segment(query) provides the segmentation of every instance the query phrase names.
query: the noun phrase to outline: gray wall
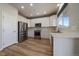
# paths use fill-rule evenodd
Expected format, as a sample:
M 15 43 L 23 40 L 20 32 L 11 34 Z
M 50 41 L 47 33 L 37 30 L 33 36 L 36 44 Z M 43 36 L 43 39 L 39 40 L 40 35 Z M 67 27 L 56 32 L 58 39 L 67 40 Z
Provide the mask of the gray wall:
M 63 28 L 65 29 L 61 31 L 68 32 L 79 32 L 79 3 L 69 3 L 67 7 L 65 9 L 61 14 L 61 16 L 64 15 L 69 16 L 69 27 L 67 28 Z
M 67 13 L 70 19 L 70 30 L 77 32 L 79 32 L 79 3 L 75 3 L 73 4 L 69 4 L 68 7 L 68 12 Z
M 57 52 L 53 54 L 58 55 L 64 56 L 69 55 L 73 56 L 78 55 L 79 57 L 79 37 L 78 39 L 70 38 L 55 38 L 54 41 L 55 49 L 54 47 L 54 52 Z M 62 14 L 69 16 L 70 26 L 69 28 L 65 29 L 64 28 L 64 32 L 68 33 L 73 32 L 78 33 L 79 31 L 79 2 L 78 4 L 76 3 L 70 4 L 72 3 L 68 4 L 68 5 L 64 11 L 63 10 Z M 66 35 L 65 34 L 65 36 L 66 36 Z

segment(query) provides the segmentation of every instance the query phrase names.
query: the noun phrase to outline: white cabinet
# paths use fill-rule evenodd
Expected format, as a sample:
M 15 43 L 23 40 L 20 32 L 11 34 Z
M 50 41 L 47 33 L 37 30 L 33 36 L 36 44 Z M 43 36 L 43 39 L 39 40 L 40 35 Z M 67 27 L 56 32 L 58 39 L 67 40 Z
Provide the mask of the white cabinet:
M 41 23 L 42 28 L 43 27 L 56 26 L 57 26 L 57 17 L 58 16 L 54 15 L 53 16 L 41 18 L 32 19 L 30 22 L 30 26 L 33 27 L 35 27 L 36 22 L 37 23 Z
M 20 15 L 18 15 L 18 21 L 24 22 L 28 24 L 28 27 L 30 27 L 30 19 L 28 19 Z
M 42 23 L 42 27 L 49 27 L 49 17 L 45 17 L 47 18 L 43 18 L 41 21 Z
M 57 26 L 57 16 L 55 15 L 51 16 L 50 17 L 49 22 L 49 26 Z
M 43 18 L 39 18 L 33 19 L 30 21 L 31 27 L 35 27 L 36 22 L 37 23 L 41 23 L 41 26 L 44 27 L 48 27 L 49 25 L 49 17 L 45 17 Z
M 33 18 L 30 22 L 30 27 L 35 27 L 35 22 L 36 22 Z
M 75 32 L 77 33 L 73 32 L 67 33 L 68 32 L 64 33 L 51 33 L 51 35 L 53 38 L 53 55 L 56 56 L 79 56 L 79 33 Z M 51 38 L 51 40 L 52 40 L 52 39 Z
M 28 27 L 31 27 L 31 20 L 28 19 Z

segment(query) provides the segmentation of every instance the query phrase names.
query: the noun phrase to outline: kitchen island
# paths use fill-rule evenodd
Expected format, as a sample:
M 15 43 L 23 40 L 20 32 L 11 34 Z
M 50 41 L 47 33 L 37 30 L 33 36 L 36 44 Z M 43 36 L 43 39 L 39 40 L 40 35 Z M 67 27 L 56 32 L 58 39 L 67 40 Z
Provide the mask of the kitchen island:
M 70 33 L 51 33 L 51 38 L 50 43 L 52 44 L 53 48 L 53 55 L 56 56 L 79 56 L 79 33 L 74 33 L 70 32 L 72 33 L 68 32 Z

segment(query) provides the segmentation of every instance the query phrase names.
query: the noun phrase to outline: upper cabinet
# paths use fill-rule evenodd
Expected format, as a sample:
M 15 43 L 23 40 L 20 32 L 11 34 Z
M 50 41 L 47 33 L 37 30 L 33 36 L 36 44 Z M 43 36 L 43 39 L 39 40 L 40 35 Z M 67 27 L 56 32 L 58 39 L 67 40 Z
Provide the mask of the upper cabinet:
M 32 19 L 30 22 L 30 27 L 35 27 L 36 22 L 37 23 L 41 23 L 41 27 L 46 27 L 57 26 L 57 16 L 55 15 L 53 15 L 49 17 L 40 18 Z
M 30 27 L 30 19 L 28 19 L 20 15 L 18 15 L 18 21 L 24 22 L 28 24 L 28 27 Z
M 47 18 L 42 19 L 41 23 L 42 21 L 42 27 L 49 27 L 49 17 L 45 17 Z
M 41 23 L 41 27 L 49 27 L 49 17 L 43 17 L 45 18 L 40 18 L 32 19 L 30 22 L 31 27 L 35 27 L 36 22 L 37 23 Z
M 57 26 L 57 16 L 55 15 L 51 16 L 50 17 L 49 22 L 49 26 Z

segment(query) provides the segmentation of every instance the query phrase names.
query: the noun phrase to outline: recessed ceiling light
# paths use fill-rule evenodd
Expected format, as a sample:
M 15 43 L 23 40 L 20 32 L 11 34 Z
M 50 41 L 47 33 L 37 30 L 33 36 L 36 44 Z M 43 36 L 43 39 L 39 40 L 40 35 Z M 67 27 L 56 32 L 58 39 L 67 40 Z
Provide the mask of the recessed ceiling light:
M 32 17 L 32 14 L 31 15 Z
M 36 14 L 39 15 L 39 13 Z
M 24 7 L 25 6 L 21 6 L 22 10 Z
M 59 5 L 61 4 L 57 4 L 57 7 L 61 6 Z
M 46 14 L 46 11 L 44 11 L 44 14 Z
M 32 2 L 31 4 L 30 2 L 30 6 L 33 6 Z

